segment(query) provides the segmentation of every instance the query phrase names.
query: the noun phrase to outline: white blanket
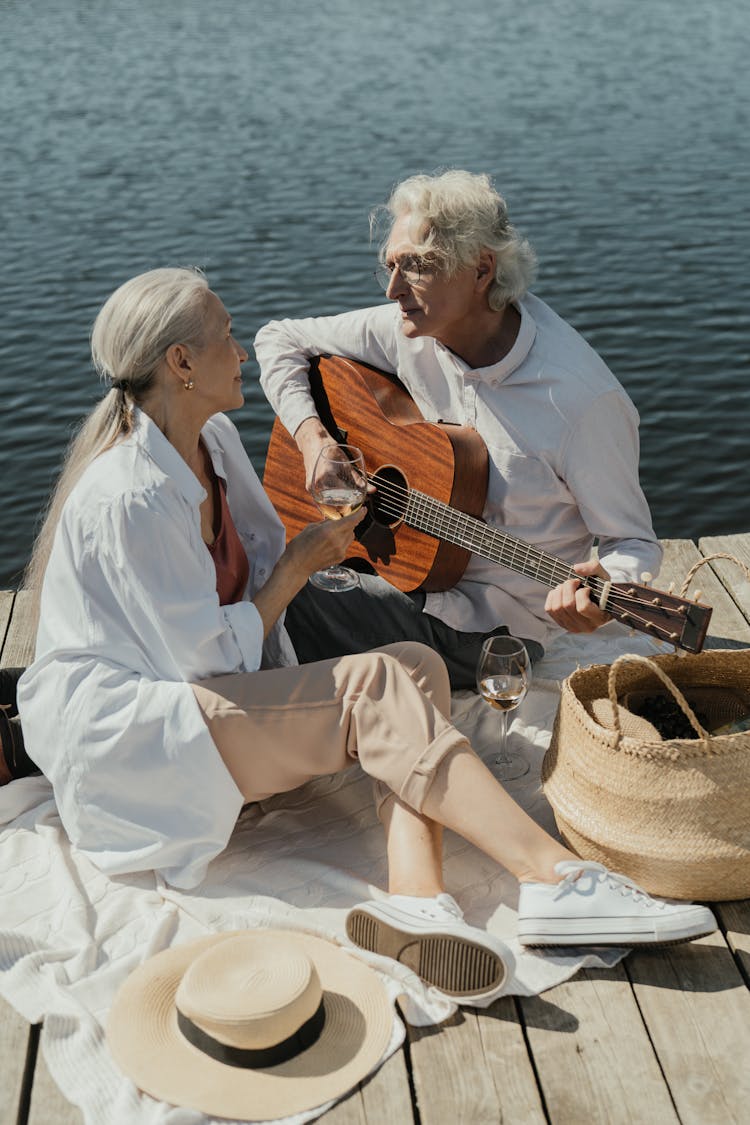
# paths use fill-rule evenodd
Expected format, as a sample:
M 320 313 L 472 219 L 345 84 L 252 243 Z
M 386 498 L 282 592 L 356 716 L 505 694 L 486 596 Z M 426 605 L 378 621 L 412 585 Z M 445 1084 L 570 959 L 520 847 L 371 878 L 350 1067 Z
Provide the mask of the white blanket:
M 192 892 L 177 891 L 152 874 L 108 879 L 71 847 L 62 828 L 48 783 L 41 777 L 20 780 L 0 789 L 0 992 L 29 1022 L 45 1021 L 44 1053 L 49 1070 L 68 1099 L 81 1107 L 87 1125 L 207 1125 L 212 1120 L 199 1113 L 176 1109 L 142 1095 L 114 1066 L 102 1031 L 113 996 L 128 973 L 151 954 L 210 932 L 261 926 L 303 928 L 347 944 L 343 925 L 347 909 L 385 886 L 386 873 L 382 831 L 373 809 L 370 783 L 358 766 L 244 810 L 227 850 L 211 864 L 205 881 Z M 521 995 L 537 994 L 569 977 L 581 967 L 613 964 L 623 954 L 613 950 L 601 956 L 579 949 L 565 956 L 523 951 L 515 939 L 517 882 L 503 869 L 452 833 L 445 833 L 446 884 L 472 924 L 486 928 L 508 943 L 515 956 L 515 968 L 505 992 Z M 625 651 L 654 652 L 657 646 L 612 624 L 590 637 L 561 637 L 536 669 L 532 689 L 511 724 L 509 739 L 529 756 L 531 772 L 507 788 L 538 822 L 554 833 L 554 820 L 539 787 L 539 771 L 559 699 L 559 681 L 581 664 L 610 661 Z M 381 974 L 392 997 L 405 996 L 405 1015 L 414 1023 L 439 1022 L 452 1013 L 454 1006 L 396 963 L 360 952 Z M 454 696 L 454 719 L 490 767 L 497 749 L 497 716 L 476 696 L 467 692 Z M 404 1030 L 394 1011 L 394 1031 L 387 1055 L 401 1044 Z

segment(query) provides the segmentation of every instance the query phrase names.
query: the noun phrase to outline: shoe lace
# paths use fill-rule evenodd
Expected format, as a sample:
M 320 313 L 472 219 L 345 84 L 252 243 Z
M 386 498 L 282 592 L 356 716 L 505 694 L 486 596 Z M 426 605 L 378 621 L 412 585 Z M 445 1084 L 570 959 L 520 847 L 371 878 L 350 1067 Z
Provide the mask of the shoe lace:
M 568 872 L 559 885 L 560 889 L 568 888 L 587 873 L 594 881 L 605 881 L 610 888 L 626 898 L 631 897 L 637 903 L 664 909 L 665 903 L 660 900 L 652 898 L 646 890 L 636 884 L 626 876 L 612 871 L 596 863 L 583 861 Z
M 446 893 L 442 893 L 435 897 L 437 902 L 441 908 L 459 920 L 463 919 L 463 914 L 461 909 L 451 895 Z

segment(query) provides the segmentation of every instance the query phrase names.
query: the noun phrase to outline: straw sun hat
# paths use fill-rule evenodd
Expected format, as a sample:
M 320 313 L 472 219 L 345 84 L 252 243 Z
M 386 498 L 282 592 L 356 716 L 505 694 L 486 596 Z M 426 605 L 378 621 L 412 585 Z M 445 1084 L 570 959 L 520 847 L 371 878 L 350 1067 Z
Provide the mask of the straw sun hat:
M 139 1088 L 155 1098 L 217 1116 L 261 1121 L 308 1111 L 348 1092 L 382 1060 L 392 1035 L 394 1010 L 383 986 L 371 968 L 331 942 L 301 932 L 262 930 L 218 934 L 157 954 L 136 969 L 120 987 L 108 1019 L 107 1036 L 115 1060 Z

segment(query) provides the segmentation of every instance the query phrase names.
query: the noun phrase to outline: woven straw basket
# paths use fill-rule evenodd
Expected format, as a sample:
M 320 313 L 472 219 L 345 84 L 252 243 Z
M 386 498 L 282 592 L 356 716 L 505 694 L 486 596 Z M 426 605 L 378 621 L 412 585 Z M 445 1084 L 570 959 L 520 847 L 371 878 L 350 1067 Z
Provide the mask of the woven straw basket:
M 723 900 L 750 897 L 750 731 L 712 737 L 700 724 L 692 708 L 696 707 L 711 728 L 733 720 L 750 708 L 750 649 L 721 649 L 681 658 L 674 656 L 622 656 L 611 665 L 581 668 L 565 680 L 550 747 L 543 762 L 542 781 L 564 841 L 581 857 L 598 861 L 632 878 L 653 894 L 680 899 Z M 626 728 L 624 702 L 666 690 L 673 696 L 699 736 L 693 739 L 653 740 L 637 720 Z

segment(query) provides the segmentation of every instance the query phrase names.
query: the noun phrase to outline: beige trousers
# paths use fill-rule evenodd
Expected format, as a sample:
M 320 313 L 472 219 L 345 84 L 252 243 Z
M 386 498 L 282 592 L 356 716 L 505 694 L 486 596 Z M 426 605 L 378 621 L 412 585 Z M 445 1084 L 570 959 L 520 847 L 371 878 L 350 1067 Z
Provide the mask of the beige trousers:
M 405 642 L 359 654 L 293 667 L 212 677 L 192 686 L 215 745 L 246 801 L 255 801 L 295 788 L 313 778 L 342 770 L 357 760 L 375 781 L 378 808 L 391 792 L 419 813 L 443 757 L 455 748 L 470 749 L 466 740 L 449 722 L 450 690 L 445 664 L 433 650 L 419 643 Z

